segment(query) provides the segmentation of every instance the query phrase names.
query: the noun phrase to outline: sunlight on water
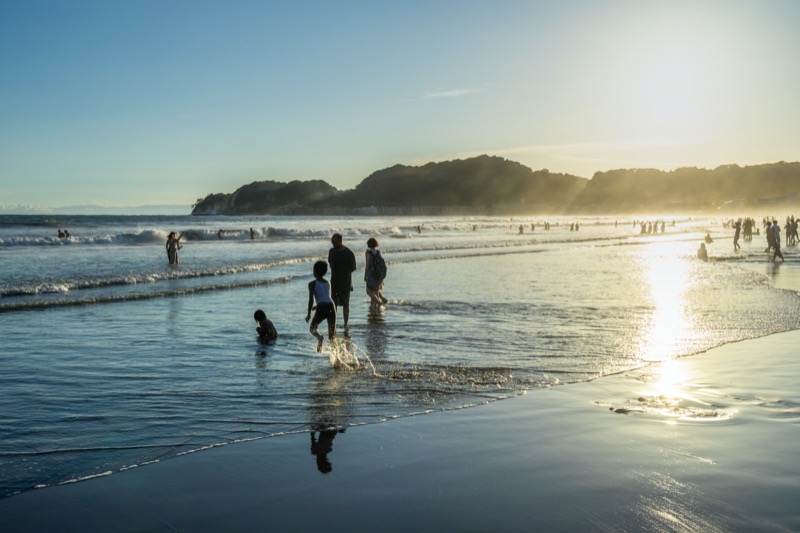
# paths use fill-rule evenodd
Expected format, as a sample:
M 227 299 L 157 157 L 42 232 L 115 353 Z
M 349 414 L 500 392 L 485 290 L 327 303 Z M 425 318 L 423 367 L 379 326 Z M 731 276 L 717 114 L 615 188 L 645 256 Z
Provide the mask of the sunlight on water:
M 614 413 L 626 415 L 643 415 L 661 420 L 671 425 L 681 423 L 714 422 L 729 420 L 735 415 L 735 411 L 726 405 L 719 392 L 696 382 L 695 377 L 689 370 L 690 364 L 684 359 L 673 359 L 630 373 L 643 384 L 635 398 L 617 399 L 610 401 L 596 401 L 598 405 L 605 407 Z
M 641 357 L 648 362 L 671 359 L 679 353 L 680 341 L 693 336 L 694 325 L 686 311 L 688 290 L 693 281 L 691 277 L 690 265 L 677 248 L 681 245 L 673 245 L 657 249 L 653 248 L 653 253 L 644 255 L 644 277 L 654 309 L 649 320 L 649 329 L 642 338 Z
M 657 369 L 656 379 L 649 384 L 648 394 L 668 398 L 677 399 L 687 397 L 687 392 L 684 388 L 684 384 L 688 381 L 685 362 L 680 360 L 671 360 L 661 363 Z

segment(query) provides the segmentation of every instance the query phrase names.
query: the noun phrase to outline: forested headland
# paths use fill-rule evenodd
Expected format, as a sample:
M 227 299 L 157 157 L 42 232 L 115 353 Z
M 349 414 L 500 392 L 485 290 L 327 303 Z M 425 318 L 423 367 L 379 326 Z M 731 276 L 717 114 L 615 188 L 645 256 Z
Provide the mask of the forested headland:
M 595 173 L 591 179 L 551 172 L 545 169 L 535 171 L 519 163 L 498 157 L 485 156 L 415 166 L 397 165 L 372 173 L 353 189 L 341 191 L 322 180 L 281 182 L 277 181 L 257 181 L 241 187 L 232 193 L 216 193 L 197 200 L 191 213 L 195 215 L 251 215 L 310 214 L 329 215 L 386 214 L 401 215 L 424 214 L 495 214 L 499 215 L 576 214 L 606 214 L 732 212 L 762 208 L 787 208 L 795 205 L 800 184 L 800 162 L 783 162 L 743 167 L 733 164 L 710 169 L 689 167 L 666 171 L 655 169 L 621 169 Z

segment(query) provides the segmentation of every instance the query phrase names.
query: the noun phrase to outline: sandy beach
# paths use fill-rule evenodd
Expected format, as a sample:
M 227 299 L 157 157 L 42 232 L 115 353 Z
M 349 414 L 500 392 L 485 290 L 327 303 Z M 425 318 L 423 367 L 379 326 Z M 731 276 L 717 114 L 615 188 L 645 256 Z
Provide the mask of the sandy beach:
M 523 396 L 468 409 L 405 418 L 378 424 L 353 427 L 336 435 L 328 447 L 329 473 L 321 473 L 307 433 L 230 445 L 83 482 L 31 491 L 0 501 L 0 519 L 4 531 L 311 531 L 321 528 L 354 531 L 529 531 L 533 530 L 656 531 L 800 531 L 800 465 L 797 443 L 800 420 L 800 394 L 796 385 L 800 364 L 796 356 L 800 333 L 796 331 L 723 346 L 701 354 L 581 384 L 531 391 Z

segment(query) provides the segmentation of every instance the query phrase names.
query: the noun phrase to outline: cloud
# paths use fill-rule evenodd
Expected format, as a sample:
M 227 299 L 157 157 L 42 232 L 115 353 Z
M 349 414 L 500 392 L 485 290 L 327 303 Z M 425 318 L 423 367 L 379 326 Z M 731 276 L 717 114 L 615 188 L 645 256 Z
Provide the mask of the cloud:
M 481 92 L 481 90 L 476 88 L 462 88 L 447 90 L 438 89 L 425 93 L 423 99 L 448 98 L 455 98 Z

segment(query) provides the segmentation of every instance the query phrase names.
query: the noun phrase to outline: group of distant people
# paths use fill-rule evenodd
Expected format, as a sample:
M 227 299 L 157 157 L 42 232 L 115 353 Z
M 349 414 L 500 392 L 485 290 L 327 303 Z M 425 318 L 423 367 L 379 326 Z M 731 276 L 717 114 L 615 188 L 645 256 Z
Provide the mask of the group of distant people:
M 765 232 L 767 243 L 764 253 L 772 253 L 772 263 L 779 259 L 785 261 L 781 248 L 782 243 L 781 232 L 781 227 L 777 220 L 766 216 L 762 221 Z M 735 252 L 740 250 L 739 239 L 743 238 L 747 241 L 752 240 L 753 231 L 755 228 L 755 234 L 759 234 L 756 222 L 753 218 L 740 218 L 735 221 L 731 220 L 725 222 L 723 226 L 727 228 L 733 227 L 734 231 L 733 243 Z M 786 232 L 786 246 L 794 246 L 800 243 L 800 238 L 798 234 L 798 220 L 793 216 L 787 216 L 784 228 Z M 708 257 L 705 245 L 714 241 L 708 233 L 697 251 L 698 258 L 707 261 Z
M 65 230 L 58 229 L 58 238 L 60 239 L 69 238 L 72 236 L 71 235 L 68 230 L 65 229 Z
M 642 221 L 640 225 L 640 234 L 643 235 L 647 234 L 648 235 L 655 234 L 659 233 L 659 225 L 660 227 L 660 233 L 665 233 L 666 224 L 664 220 L 653 222 L 646 222 Z M 636 225 L 636 222 L 633 223 Z
M 317 351 L 322 352 L 324 337 L 317 329 L 323 322 L 327 322 L 328 338 L 332 342 L 336 335 L 337 310 L 341 310 L 344 326 L 348 327 L 350 294 L 353 290 L 352 275 L 357 269 L 355 254 L 344 244 L 342 234 L 336 233 L 331 238 L 332 247 L 329 251 L 327 262 L 321 260 L 314 263 L 312 271 L 314 278 L 308 285 L 308 300 L 306 322 L 310 324 L 309 332 L 318 340 Z M 366 291 L 370 298 L 370 308 L 374 310 L 389 302 L 382 292 L 387 270 L 386 264 L 382 256 L 377 239 L 371 237 L 366 243 L 364 281 L 366 285 Z M 265 312 L 260 309 L 255 312 L 254 317 L 258 325 L 256 329 L 261 342 L 272 342 L 277 339 L 278 333 L 274 325 L 267 317 Z M 325 279 L 330 266 L 330 281 Z

